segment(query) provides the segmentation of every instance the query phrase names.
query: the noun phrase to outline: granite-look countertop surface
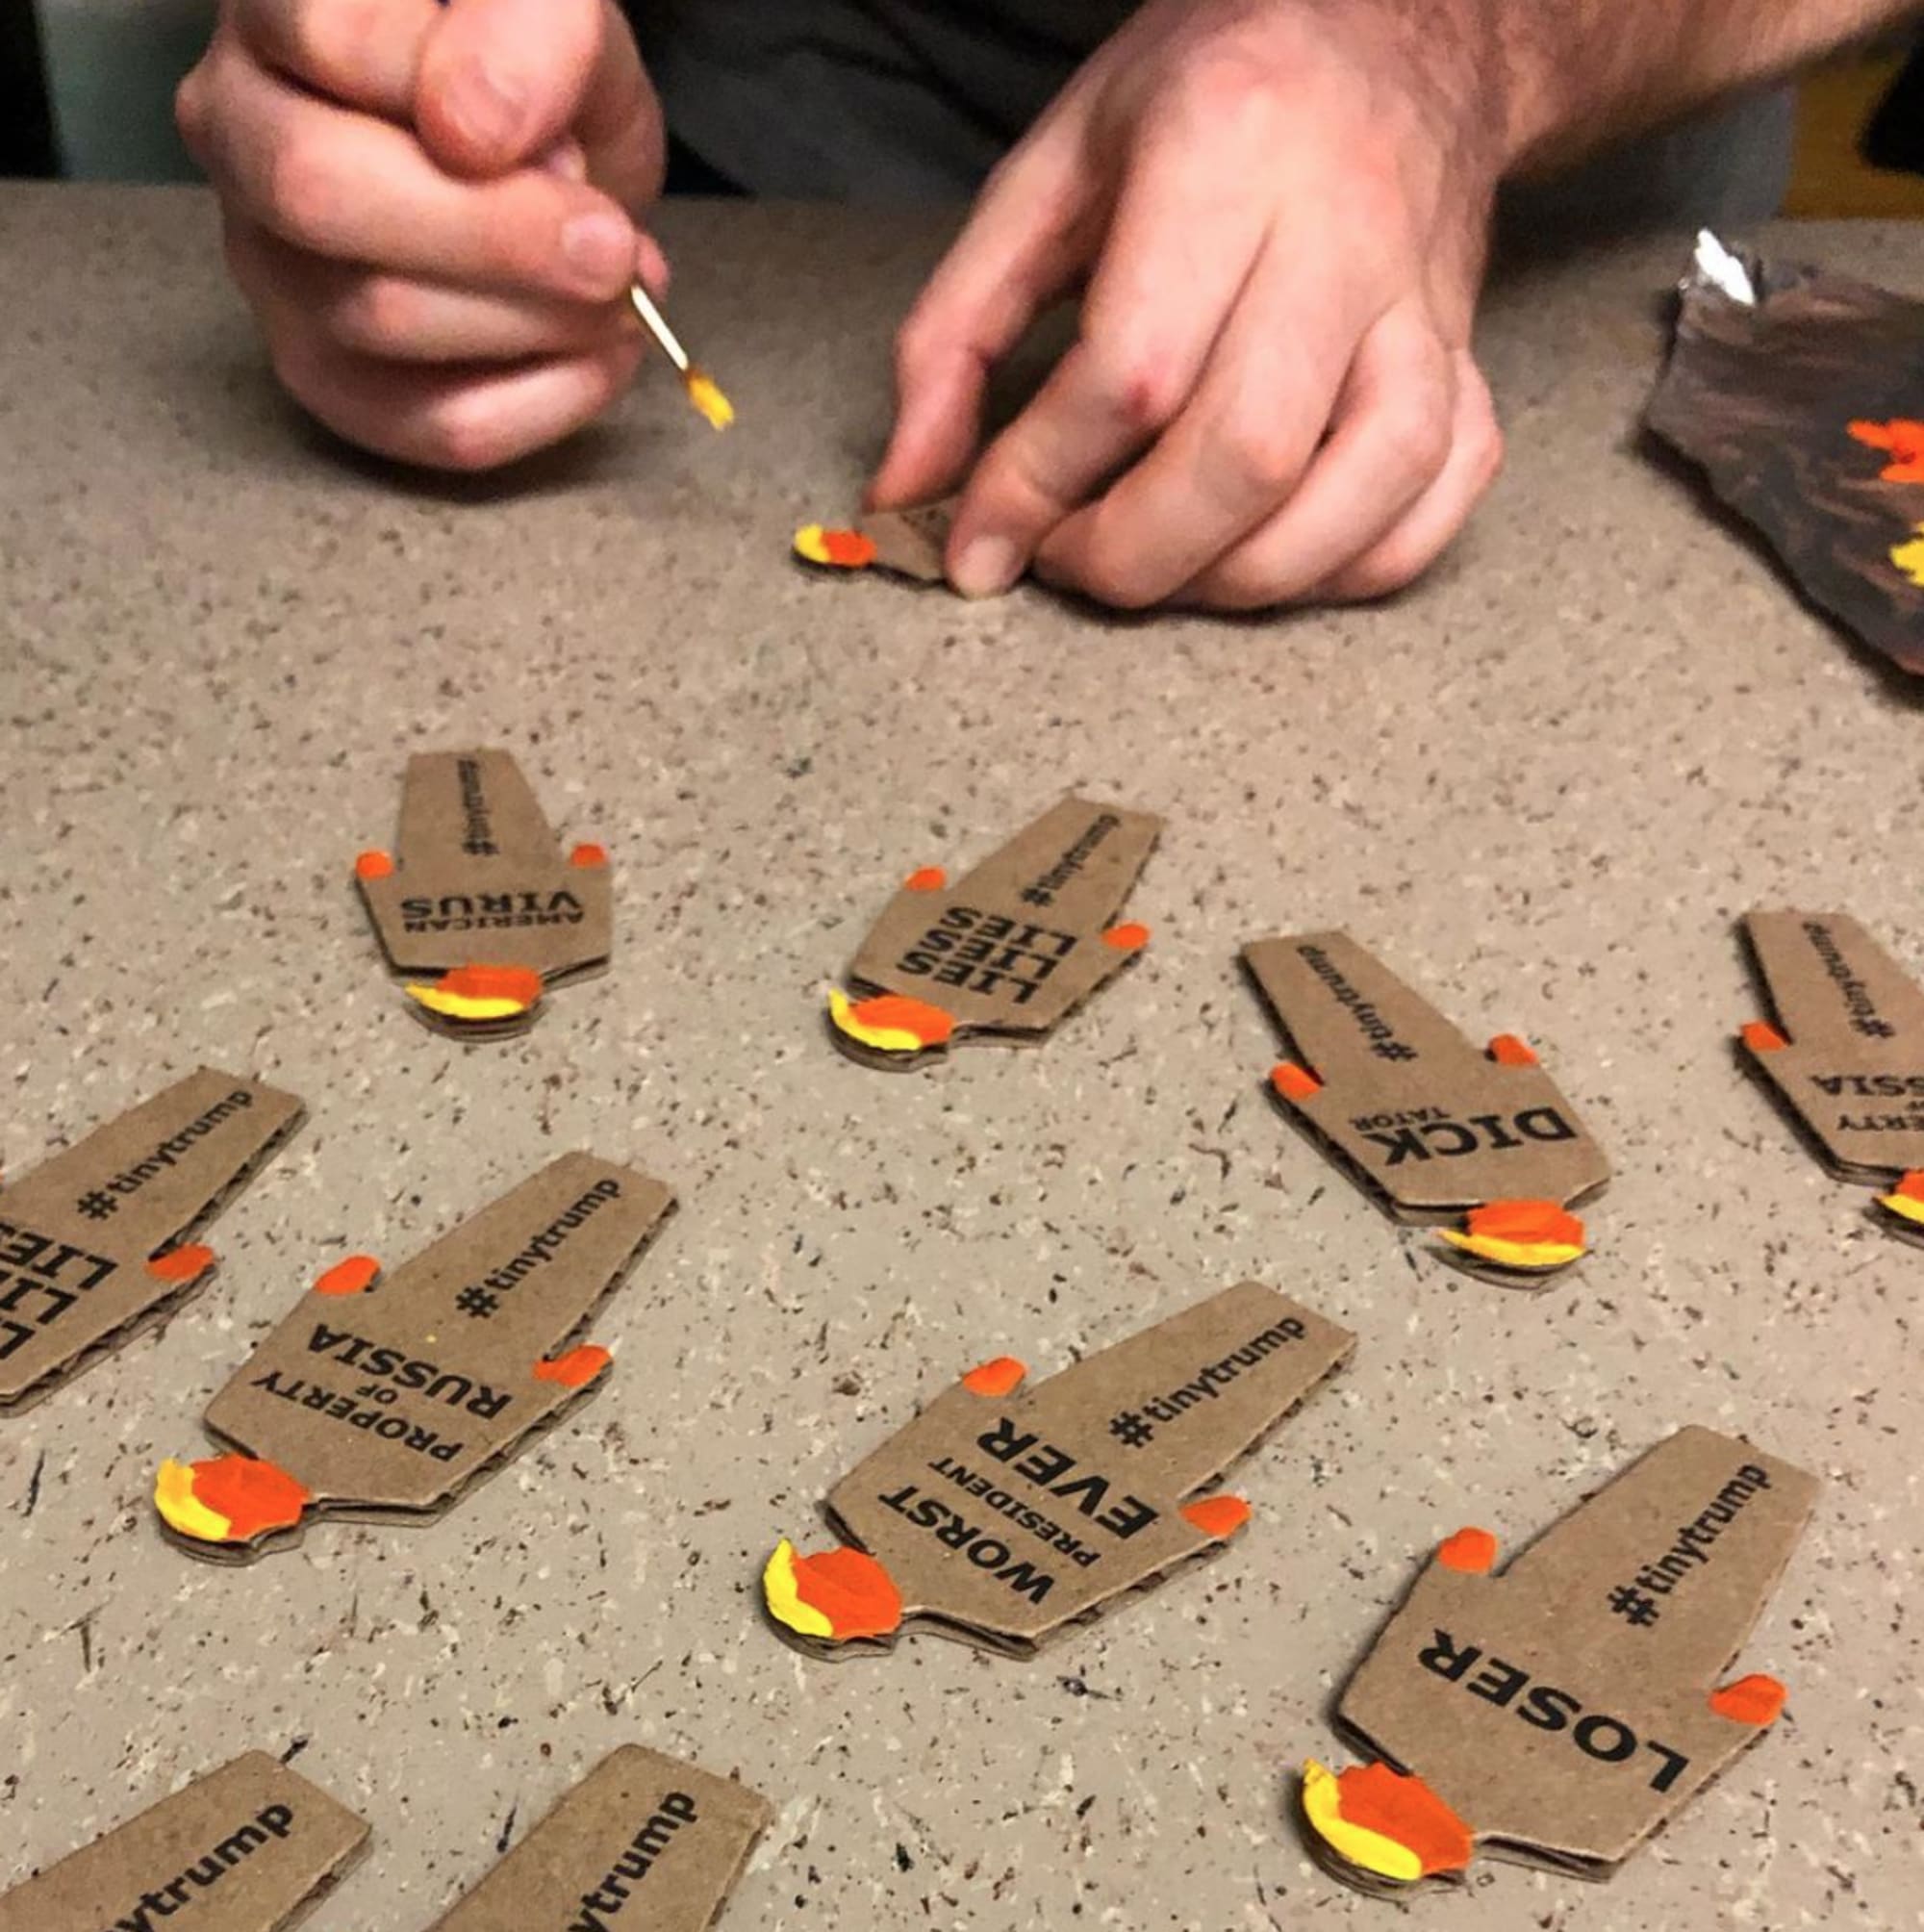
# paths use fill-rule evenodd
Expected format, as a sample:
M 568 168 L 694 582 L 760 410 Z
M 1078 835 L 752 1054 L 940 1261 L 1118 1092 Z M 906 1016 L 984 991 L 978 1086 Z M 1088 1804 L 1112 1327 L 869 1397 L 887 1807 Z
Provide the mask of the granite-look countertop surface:
M 10 1174 L 203 1060 L 293 1088 L 309 1124 L 212 1230 L 221 1272 L 185 1313 L 0 1429 L 0 1883 L 24 1876 L 243 1747 L 280 1753 L 375 1823 L 370 1856 L 313 1916 L 313 1932 L 420 1932 L 607 1749 L 634 1740 L 747 1778 L 778 1807 L 722 1928 L 1259 1928 L 1391 1922 L 1311 1866 L 1294 1814 L 1295 1768 L 1332 1752 L 1331 1697 L 1438 1536 L 1476 1521 L 1516 1544 L 1677 1425 L 1737 1431 L 1828 1479 L 1816 1520 L 1740 1663 L 1790 1683 L 1787 1717 L 1605 1889 L 1495 1864 L 1406 1921 L 1492 1932 L 1651 1932 L 1924 1923 L 1919 1841 L 1920 1256 L 1867 1224 L 1867 1190 L 1829 1180 L 1731 1053 L 1756 1004 L 1732 921 L 1757 903 L 1849 909 L 1924 970 L 1924 768 L 1911 692 L 1839 639 L 1635 440 L 1682 241 L 1510 280 L 1490 308 L 1484 348 L 1511 438 L 1508 475 L 1450 567 L 1394 606 L 1249 623 L 1108 620 L 1030 591 L 980 606 L 794 565 L 792 527 L 848 510 L 886 425 L 888 338 L 943 225 L 801 210 L 684 207 L 669 216 L 677 321 L 734 395 L 741 426 L 715 438 L 654 369 L 607 427 L 506 480 L 438 486 L 340 457 L 280 403 L 219 267 L 213 203 L 195 191 L 0 190 L 0 715 L 6 729 L 4 1162 Z M 820 1537 L 818 1502 L 842 1473 L 962 1368 L 1007 1351 L 1042 1372 L 1252 1275 L 1357 1330 L 1356 1360 L 1237 1473 L 1256 1515 L 1240 1545 L 1022 1664 L 919 1638 L 883 1661 L 808 1664 L 762 1626 L 756 1578 L 778 1535 Z M 147 1497 L 162 1457 L 203 1450 L 204 1403 L 322 1265 L 359 1248 L 398 1261 L 554 1154 L 581 1146 L 671 1181 L 682 1208 L 595 1330 L 619 1358 L 609 1388 L 432 1526 L 318 1525 L 297 1550 L 239 1570 L 199 1565 L 161 1539 Z M 1539 1297 L 1469 1281 L 1373 1208 L 1265 1104 L 1275 1035 L 1234 966 L 1247 938 L 1338 925 L 1376 946 L 1475 1036 L 1511 1029 L 1534 1043 L 1615 1158 L 1588 1258 Z M 909 867 L 968 862 L 1071 785 L 1162 812 L 1169 827 L 1128 908 L 1156 929 L 1148 956 L 1035 1053 L 971 1049 L 912 1079 L 865 1072 L 827 1047 L 820 993 Z M 356 850 L 391 841 L 405 754 L 477 742 L 515 750 L 564 836 L 605 842 L 618 870 L 616 959 L 512 1044 L 463 1049 L 418 1026 L 382 968 L 348 873 Z M 1785 229 L 1774 248 L 1924 287 L 1924 230 Z

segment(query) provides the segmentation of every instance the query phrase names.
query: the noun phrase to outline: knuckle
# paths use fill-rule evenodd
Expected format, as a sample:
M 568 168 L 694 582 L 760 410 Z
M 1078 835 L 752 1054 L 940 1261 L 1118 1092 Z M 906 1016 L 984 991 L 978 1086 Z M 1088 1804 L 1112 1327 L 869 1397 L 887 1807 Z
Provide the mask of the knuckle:
M 1338 579 L 1337 594 L 1346 601 L 1368 602 L 1388 598 L 1411 585 L 1425 572 L 1430 558 L 1408 542 L 1392 537 L 1371 553 L 1351 566 Z
M 440 469 L 471 473 L 498 468 L 518 452 L 509 421 L 486 394 L 455 392 L 428 412 L 421 423 L 420 459 Z
M 338 192 L 332 166 L 325 153 L 309 140 L 281 138 L 266 158 L 264 182 L 266 212 L 276 229 L 289 241 L 324 251 L 339 218 Z
M 1271 501 L 1285 496 L 1300 479 L 1308 454 L 1304 439 L 1292 423 L 1259 419 L 1235 424 L 1226 435 L 1225 455 L 1228 470 L 1247 494 Z
M 374 356 L 392 356 L 418 340 L 426 320 L 427 297 L 425 292 L 393 275 L 371 274 L 359 277 L 329 308 L 328 318 L 333 334 L 342 345 Z
M 925 305 L 917 305 L 897 331 L 894 347 L 895 367 L 899 379 L 905 383 L 916 379 L 936 361 L 944 330 L 939 316 Z
M 1126 339 L 1095 342 L 1090 350 L 1097 391 L 1108 411 L 1125 429 L 1139 435 L 1160 430 L 1173 420 L 1184 398 L 1181 371 L 1175 359 L 1151 342 Z

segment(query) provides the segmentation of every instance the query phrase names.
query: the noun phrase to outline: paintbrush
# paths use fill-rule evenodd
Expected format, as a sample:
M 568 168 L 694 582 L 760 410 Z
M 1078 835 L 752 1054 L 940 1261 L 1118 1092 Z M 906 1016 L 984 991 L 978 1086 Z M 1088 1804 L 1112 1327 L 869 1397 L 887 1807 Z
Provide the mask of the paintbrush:
M 641 283 L 637 281 L 631 286 L 630 298 L 637 315 L 680 374 L 691 404 L 719 431 L 726 428 L 734 421 L 734 408 L 711 376 L 692 361 L 668 321 Z

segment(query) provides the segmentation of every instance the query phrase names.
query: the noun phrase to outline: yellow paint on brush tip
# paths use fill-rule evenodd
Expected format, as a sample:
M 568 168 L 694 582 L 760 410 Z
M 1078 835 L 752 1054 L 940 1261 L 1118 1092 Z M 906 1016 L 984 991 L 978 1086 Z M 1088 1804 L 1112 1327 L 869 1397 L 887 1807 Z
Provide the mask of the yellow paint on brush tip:
M 1891 562 L 1913 583 L 1924 587 L 1924 524 L 1918 524 L 1913 539 L 1894 547 L 1890 552 Z
M 730 401 L 711 376 L 697 367 L 690 367 L 684 377 L 684 385 L 690 403 L 718 431 L 727 429 L 735 420 L 735 411 Z

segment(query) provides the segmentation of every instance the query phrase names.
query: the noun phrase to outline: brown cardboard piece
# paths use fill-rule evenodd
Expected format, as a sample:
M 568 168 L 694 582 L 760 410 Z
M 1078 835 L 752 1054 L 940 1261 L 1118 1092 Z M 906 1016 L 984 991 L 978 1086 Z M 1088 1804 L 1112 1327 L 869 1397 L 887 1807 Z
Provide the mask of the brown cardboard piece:
M 744 1786 L 639 1746 L 618 1748 L 570 1792 L 489 1874 L 430 1928 L 430 1932 L 621 1932 L 631 1923 L 651 1932 L 703 1932 L 714 1923 L 773 1812 L 767 1799 Z
M 25 1408 L 143 1328 L 170 1314 L 210 1279 L 214 1254 L 181 1239 L 218 1210 L 298 1124 L 305 1109 L 294 1095 L 205 1067 L 96 1131 L 0 1191 L 0 1412 Z
M 1583 1228 L 1566 1210 L 1602 1190 L 1610 1176 L 1607 1157 L 1525 1043 L 1504 1034 L 1480 1050 L 1371 953 L 1342 931 L 1324 931 L 1258 940 L 1243 949 L 1245 966 L 1285 1033 L 1295 1056 L 1273 1071 L 1271 1089 L 1308 1131 L 1398 1217 L 1422 1224 L 1472 1209 L 1468 1233 L 1445 1233 L 1459 1264 L 1514 1285 L 1536 1285 L 1583 1251 Z M 1542 1208 L 1542 1239 L 1516 1239 L 1502 1231 L 1510 1208 Z
M 1023 1388 L 1024 1365 L 1007 1357 L 980 1365 L 944 1392 L 833 1488 L 826 1506 L 832 1528 L 853 1547 L 801 1558 L 784 1541 L 764 1571 L 764 1600 L 778 1632 L 818 1657 L 888 1650 L 911 1622 L 1005 1654 L 1027 1655 L 1062 1629 L 1232 1538 L 1251 1513 L 1239 1497 L 1200 1493 L 1265 1436 L 1353 1353 L 1352 1334 L 1253 1281 L 1225 1291 L 1031 1387 Z
M 890 512 L 873 512 L 862 518 L 859 528 L 874 545 L 878 566 L 925 584 L 945 581 L 945 556 L 960 497 L 954 496 L 932 503 Z
M 1742 928 L 1776 1023 L 1747 1026 L 1740 1036 L 1748 1061 L 1788 1107 L 1838 1178 L 1876 1182 L 1924 1166 L 1924 994 L 1855 919 L 1836 913 L 1753 911 Z
M 559 1158 L 383 1279 L 369 1258 L 353 1258 L 329 1269 L 209 1406 L 206 1427 L 240 1453 L 198 1463 L 163 1465 L 155 1501 L 174 1539 L 198 1556 L 240 1561 L 297 1541 L 310 1511 L 379 1520 L 433 1514 L 604 1381 L 611 1360 L 602 1348 L 571 1345 L 575 1334 L 621 1280 L 673 1205 L 662 1182 L 584 1153 Z
M 401 974 L 437 976 L 406 987 L 426 1022 L 466 1041 L 507 1036 L 533 1025 L 544 988 L 605 967 L 612 946 L 612 888 L 606 854 L 598 845 L 581 845 L 566 855 L 512 754 L 495 749 L 415 754 L 406 771 L 396 852 L 365 851 L 355 862 L 358 887 L 392 966 Z
M 1722 1682 L 1786 1568 L 1821 1488 L 1817 1479 L 1737 1439 L 1693 1426 L 1677 1432 L 1492 1576 L 1497 1545 L 1485 1531 L 1464 1530 L 1442 1544 L 1341 1694 L 1337 1724 L 1351 1740 L 1388 1763 L 1334 1780 L 1313 1766 L 1304 1781 L 1313 1849 L 1334 1874 L 1366 1890 L 1402 1892 L 1424 1877 L 1457 1878 L 1475 1852 L 1604 1878 L 1766 1730 L 1783 1706 L 1783 1686 L 1763 1676 Z M 1425 1845 L 1429 1870 L 1387 1869 Z M 1399 1839 L 1393 1826 L 1412 1820 L 1424 1827 Z
M 174 1914 L 187 1910 L 193 1932 L 284 1932 L 328 1891 L 365 1850 L 370 1827 L 316 1786 L 266 1753 L 251 1752 L 206 1775 L 0 1898 L 0 1932 L 162 1932 Z
M 945 555 L 960 496 L 954 496 L 932 503 L 867 514 L 853 526 L 826 530 L 822 524 L 806 524 L 797 532 L 793 546 L 797 554 L 811 565 L 844 571 L 857 571 L 874 568 L 928 585 L 945 581 Z
M 1073 797 L 1057 803 L 952 885 L 938 866 L 911 873 L 864 940 L 847 976 L 857 999 L 831 994 L 829 1031 L 836 1045 L 863 1064 L 899 1070 L 942 1055 L 951 1041 L 982 1034 L 1020 1044 L 1037 1042 L 1140 953 L 1150 935 L 1144 926 L 1114 923 L 1160 834 L 1161 819 L 1150 814 Z

